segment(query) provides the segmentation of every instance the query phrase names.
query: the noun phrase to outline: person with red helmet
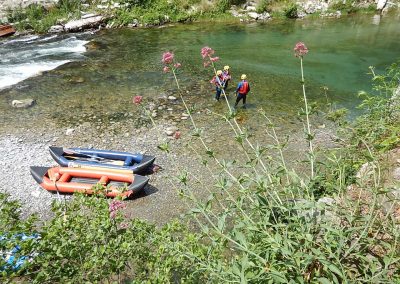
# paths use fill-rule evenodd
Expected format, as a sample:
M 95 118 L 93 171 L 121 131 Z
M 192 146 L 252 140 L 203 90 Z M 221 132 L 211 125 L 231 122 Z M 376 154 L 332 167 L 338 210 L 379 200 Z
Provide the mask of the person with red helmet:
M 243 106 L 245 109 L 246 105 L 246 97 L 250 90 L 250 86 L 247 80 L 247 78 L 246 74 L 242 74 L 241 76 L 241 80 L 242 80 L 238 85 L 236 91 L 237 98 L 234 106 L 236 108 L 238 104 L 242 99 L 243 101 Z

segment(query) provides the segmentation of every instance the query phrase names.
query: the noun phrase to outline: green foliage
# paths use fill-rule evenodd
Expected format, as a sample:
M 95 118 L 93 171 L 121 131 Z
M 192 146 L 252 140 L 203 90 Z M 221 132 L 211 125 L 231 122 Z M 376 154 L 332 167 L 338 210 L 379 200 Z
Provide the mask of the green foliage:
M 157 1 L 153 1 L 146 4 L 136 5 L 130 7 L 126 9 L 121 9 L 116 12 L 113 19 L 109 20 L 117 25 L 117 26 L 130 24 L 135 20 L 144 25 L 157 25 L 164 24 L 170 22 L 180 22 L 189 21 L 197 16 L 193 14 L 187 9 L 190 8 L 190 1 L 178 0 L 171 1 L 163 0 L 159 0 Z
M 36 220 L 36 216 L 34 215 L 24 220 L 20 217 L 20 206 L 19 202 L 10 200 L 7 194 L 0 193 L 0 256 L 4 253 L 11 251 L 14 247 L 18 245 L 25 251 L 32 252 L 30 248 L 32 246 L 33 240 L 29 240 L 24 242 L 17 236 L 23 234 L 30 235 L 35 232 L 34 229 L 34 223 Z M 13 276 L 15 272 L 7 265 L 4 259 L 0 257 L 0 279 L 2 278 L 6 279 Z M 25 254 L 16 253 L 16 258 Z
M 361 91 L 359 95 L 363 100 L 359 108 L 363 110 L 364 114 L 359 117 L 356 124 L 353 138 L 355 145 L 366 144 L 371 145 L 376 149 L 380 151 L 385 151 L 393 148 L 400 144 L 400 128 L 399 103 L 398 98 L 394 97 L 395 90 L 398 88 L 400 80 L 400 71 L 399 62 L 390 66 L 385 74 L 381 75 L 375 74 L 374 68 L 370 67 L 373 78 L 375 92 L 371 95 Z
M 338 10 L 349 13 L 354 13 L 358 11 L 359 9 L 356 4 L 358 3 L 358 1 L 346 0 L 344 1 L 338 1 L 334 3 L 330 6 L 330 9 L 337 11 Z
M 262 13 L 268 11 L 268 7 L 269 1 L 267 0 L 260 0 L 256 7 L 256 12 L 258 13 Z
M 40 236 L 39 241 L 17 242 L 0 242 L 0 251 L 8 251 L 17 244 L 21 246 L 21 252 L 17 255 L 35 255 L 31 262 L 27 262 L 25 267 L 17 271 L 3 271 L 3 281 L 23 278 L 23 282 L 36 283 L 98 283 L 98 282 L 135 279 L 132 283 L 144 283 L 141 281 L 150 281 L 147 283 L 168 283 L 178 276 L 182 279 L 202 279 L 195 270 L 199 269 L 194 258 L 192 261 L 181 254 L 183 247 L 190 247 L 192 252 L 198 257 L 205 259 L 208 250 L 200 242 L 201 235 L 190 233 L 185 226 L 176 222 L 171 222 L 164 227 L 160 229 L 139 220 L 128 220 L 125 215 L 123 206 L 112 212 L 110 203 L 122 201 L 115 200 L 111 201 L 101 196 L 92 196 L 76 195 L 72 201 L 53 204 L 54 218 L 39 227 L 34 227 L 32 218 L 22 222 L 19 216 L 19 204 L 8 200 L 5 195 L 0 194 L 1 208 L 1 236 L 9 236 L 23 232 L 29 235 L 37 231 Z M 4 260 L 0 257 L 0 267 L 4 266 Z
M 54 7 L 46 9 L 42 6 L 38 4 L 32 4 L 25 8 L 17 8 L 13 10 L 8 10 L 8 17 L 9 21 L 16 24 L 17 29 L 22 30 L 33 30 L 39 33 L 44 33 L 48 31 L 51 26 L 57 24 L 57 21 L 62 19 L 64 20 L 69 19 L 76 18 L 80 17 L 81 1 L 77 0 L 62 0 Z
M 69 12 L 80 11 L 82 7 L 82 1 L 80 0 L 59 0 L 57 4 L 56 3 L 56 8 L 59 9 L 64 12 Z
M 230 0 L 220 0 L 216 2 L 215 11 L 219 13 L 223 13 L 229 9 L 231 5 Z
M 283 11 L 286 18 L 292 19 L 297 18 L 298 14 L 298 8 L 297 4 L 293 3 L 292 3 L 285 7 Z

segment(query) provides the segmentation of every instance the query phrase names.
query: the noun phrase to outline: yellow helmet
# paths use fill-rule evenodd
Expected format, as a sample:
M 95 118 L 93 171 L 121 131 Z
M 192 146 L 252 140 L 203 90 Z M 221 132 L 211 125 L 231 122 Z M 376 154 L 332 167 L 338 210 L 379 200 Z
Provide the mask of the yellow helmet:
M 229 70 L 230 68 L 228 65 L 226 66 L 224 66 L 224 70 Z
M 241 77 L 242 80 L 248 79 L 247 78 L 246 74 L 242 74 Z
M 222 75 L 222 70 L 219 70 L 215 73 L 218 75 Z

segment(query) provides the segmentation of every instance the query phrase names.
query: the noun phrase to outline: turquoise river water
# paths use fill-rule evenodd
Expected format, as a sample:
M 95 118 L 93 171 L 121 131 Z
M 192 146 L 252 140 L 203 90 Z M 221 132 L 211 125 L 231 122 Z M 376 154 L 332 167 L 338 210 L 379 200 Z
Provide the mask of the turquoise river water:
M 212 47 L 221 59 L 217 66 L 230 65 L 233 75 L 233 83 L 237 82 L 241 73 L 246 73 L 252 88 L 246 115 L 251 116 L 255 108 L 262 107 L 275 116 L 286 118 L 296 114 L 302 103 L 299 60 L 292 55 L 295 42 L 302 41 L 310 48 L 304 62 L 307 91 L 310 99 L 322 102 L 333 101 L 338 105 L 354 109 L 358 103 L 357 94 L 358 90 L 371 90 L 369 66 L 375 66 L 379 72 L 400 58 L 400 18 L 395 15 L 358 15 L 334 19 L 276 20 L 264 23 L 221 23 L 215 24 L 203 23 L 168 26 L 159 28 L 106 30 L 93 34 L 86 34 L 21 38 L 16 40 L 7 39 L 0 42 L 0 70 L 2 91 L 0 87 L 0 129 L 7 130 L 9 125 L 14 128 L 23 124 L 27 127 L 47 125 L 49 121 L 62 125 L 72 124 L 77 118 L 106 113 L 113 118 L 132 110 L 132 95 L 143 95 L 145 99 L 152 99 L 164 94 L 174 94 L 175 89 L 171 76 L 162 73 L 161 54 L 165 51 L 173 51 L 183 66 L 178 75 L 185 89 L 192 91 L 187 100 L 202 107 L 222 109 L 223 105 L 212 102 L 213 90 L 209 82 L 212 76 L 211 69 L 203 69 L 200 48 L 206 45 Z M 34 108 L 14 110 L 11 106 L 11 100 L 25 98 L 36 99 L 37 104 Z M 322 86 L 329 88 L 325 96 Z M 229 92 L 233 92 L 232 83 Z

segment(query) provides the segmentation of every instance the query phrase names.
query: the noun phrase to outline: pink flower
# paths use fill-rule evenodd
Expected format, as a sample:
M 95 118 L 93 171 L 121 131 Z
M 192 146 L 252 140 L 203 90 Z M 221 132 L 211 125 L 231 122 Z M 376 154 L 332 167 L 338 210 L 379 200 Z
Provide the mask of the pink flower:
M 181 67 L 181 63 L 175 63 L 174 66 L 176 69 Z
M 165 64 L 170 64 L 172 63 L 174 58 L 174 54 L 171 52 L 165 52 L 164 54 L 163 52 L 162 58 L 162 62 Z
M 205 61 L 203 64 L 204 67 L 208 67 L 211 63 L 211 61 Z
M 174 136 L 173 135 L 174 139 L 179 139 L 181 136 L 181 132 L 179 131 L 175 131 Z
M 164 66 L 163 71 L 164 73 L 168 73 L 170 70 L 171 69 L 167 66 Z
M 117 211 L 121 209 L 126 207 L 126 204 L 119 200 L 113 200 L 109 205 L 110 218 L 114 219 L 117 213 Z
M 295 45 L 294 50 L 296 58 L 297 57 L 302 57 L 308 53 L 308 49 L 304 43 L 303 42 L 299 42 Z
M 137 105 L 138 105 L 142 102 L 142 98 L 144 97 L 141 96 L 135 96 L 133 99 L 133 103 Z
M 212 57 L 209 59 L 213 62 L 217 62 L 219 59 L 219 57 Z
M 211 55 L 212 55 L 216 52 L 213 49 L 207 46 L 203 47 L 201 50 L 201 54 L 204 60 L 207 57 L 211 57 Z

